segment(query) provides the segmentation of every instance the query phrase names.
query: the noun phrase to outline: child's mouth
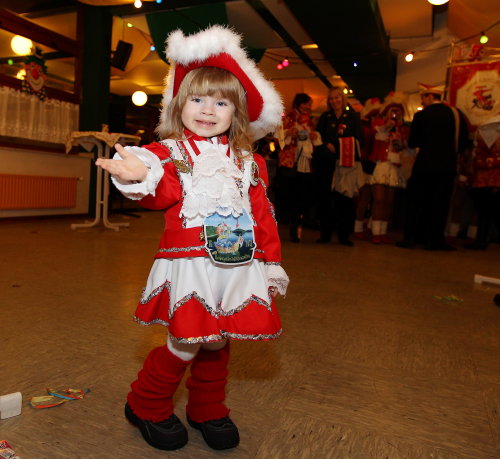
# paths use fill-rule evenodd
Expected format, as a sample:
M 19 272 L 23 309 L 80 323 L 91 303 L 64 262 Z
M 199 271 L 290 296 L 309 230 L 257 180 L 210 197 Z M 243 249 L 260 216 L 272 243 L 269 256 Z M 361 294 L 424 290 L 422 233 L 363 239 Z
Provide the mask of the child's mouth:
M 199 124 L 200 124 L 207 127 L 211 127 L 215 125 L 217 123 L 207 121 L 199 120 L 195 121 Z

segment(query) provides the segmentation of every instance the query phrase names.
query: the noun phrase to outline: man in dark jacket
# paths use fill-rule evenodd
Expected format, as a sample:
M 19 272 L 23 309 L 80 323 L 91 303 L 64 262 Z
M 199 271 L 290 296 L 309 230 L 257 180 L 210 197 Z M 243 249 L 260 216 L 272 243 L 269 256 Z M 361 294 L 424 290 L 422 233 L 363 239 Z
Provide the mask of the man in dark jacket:
M 407 194 L 404 233 L 404 239 L 395 245 L 404 248 L 413 248 L 418 243 L 423 243 L 426 250 L 456 250 L 446 243 L 444 234 L 457 167 L 458 155 L 469 145 L 467 124 L 463 115 L 455 108 L 441 102 L 441 91 L 427 86 L 421 93 L 421 98 L 424 109 L 415 114 L 410 128 L 409 147 L 419 149 L 407 187 Z

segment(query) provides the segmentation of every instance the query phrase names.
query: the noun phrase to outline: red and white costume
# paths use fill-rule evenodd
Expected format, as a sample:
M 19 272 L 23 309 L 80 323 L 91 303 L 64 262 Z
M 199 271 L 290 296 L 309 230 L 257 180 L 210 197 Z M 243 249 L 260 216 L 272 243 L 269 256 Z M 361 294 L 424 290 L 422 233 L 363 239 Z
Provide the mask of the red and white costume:
M 146 181 L 139 183 L 125 183 L 112 179 L 122 194 L 132 199 L 140 199 L 140 205 L 150 209 L 164 209 L 165 227 L 146 286 L 135 314 L 135 320 L 144 325 L 157 323 L 169 326 L 170 337 L 184 343 L 197 343 L 218 341 L 227 338 L 256 340 L 277 338 L 282 332 L 279 316 L 268 289 L 275 286 L 282 295 L 286 292 L 288 277 L 280 265 L 281 258 L 280 245 L 273 207 L 266 194 L 268 181 L 265 161 L 260 155 L 244 154 L 241 160 L 231 151 L 224 137 L 204 139 L 188 133 L 189 140 L 178 141 L 169 139 L 143 147 L 126 147 L 150 168 Z M 253 261 L 240 265 L 224 265 L 213 262 L 206 251 L 202 226 L 205 218 L 215 212 L 224 215 L 240 216 L 243 208 L 253 220 L 256 248 Z

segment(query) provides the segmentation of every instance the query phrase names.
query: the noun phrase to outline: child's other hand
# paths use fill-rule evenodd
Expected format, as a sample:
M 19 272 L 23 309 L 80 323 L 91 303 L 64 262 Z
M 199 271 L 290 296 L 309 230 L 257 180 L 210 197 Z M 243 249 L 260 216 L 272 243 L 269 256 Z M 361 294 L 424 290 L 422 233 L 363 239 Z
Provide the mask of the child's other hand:
M 275 287 L 270 287 L 269 290 L 272 297 L 275 298 L 278 294 L 278 289 Z
M 95 164 L 101 167 L 106 171 L 124 181 L 143 181 L 147 177 L 148 169 L 144 163 L 132 153 L 128 153 L 121 144 L 116 144 L 115 149 L 122 159 L 122 160 L 107 159 L 103 158 L 98 158 Z

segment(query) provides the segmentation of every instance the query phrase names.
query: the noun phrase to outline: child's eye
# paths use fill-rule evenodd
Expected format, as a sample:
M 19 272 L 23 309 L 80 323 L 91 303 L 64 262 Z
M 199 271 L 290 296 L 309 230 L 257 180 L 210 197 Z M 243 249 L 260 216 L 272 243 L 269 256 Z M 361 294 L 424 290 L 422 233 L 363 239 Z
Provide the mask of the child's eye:
M 191 96 L 191 101 L 198 103 L 201 102 L 201 98 L 199 97 L 193 96 L 192 98 Z
M 226 101 L 218 101 L 217 104 L 219 106 L 228 106 L 228 102 Z

